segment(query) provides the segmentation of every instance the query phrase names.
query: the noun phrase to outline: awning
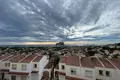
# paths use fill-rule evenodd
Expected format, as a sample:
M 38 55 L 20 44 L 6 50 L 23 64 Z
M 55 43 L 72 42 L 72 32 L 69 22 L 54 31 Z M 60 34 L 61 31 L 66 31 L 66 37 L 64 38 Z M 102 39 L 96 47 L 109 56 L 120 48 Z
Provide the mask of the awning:
M 33 71 L 30 73 L 36 73 L 37 75 L 38 71 Z
M 20 75 L 27 75 L 25 76 L 29 75 L 29 73 L 21 72 L 8 72 L 8 74 Z
M 9 69 L 1 69 L 0 71 L 7 72 L 9 72 Z
M 76 77 L 66 76 L 66 79 L 69 80 L 86 80 L 84 79 L 78 78 Z
M 64 75 L 65 77 L 66 73 L 57 71 L 59 75 Z

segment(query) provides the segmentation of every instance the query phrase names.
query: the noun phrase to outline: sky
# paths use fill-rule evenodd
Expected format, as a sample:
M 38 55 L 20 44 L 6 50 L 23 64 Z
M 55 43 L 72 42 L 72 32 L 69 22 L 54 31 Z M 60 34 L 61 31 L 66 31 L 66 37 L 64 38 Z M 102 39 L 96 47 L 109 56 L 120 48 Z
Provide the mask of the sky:
M 0 45 L 19 44 L 55 44 L 56 42 L 63 41 L 67 44 L 101 44 L 116 43 L 120 41 L 120 0 L 0 0 Z

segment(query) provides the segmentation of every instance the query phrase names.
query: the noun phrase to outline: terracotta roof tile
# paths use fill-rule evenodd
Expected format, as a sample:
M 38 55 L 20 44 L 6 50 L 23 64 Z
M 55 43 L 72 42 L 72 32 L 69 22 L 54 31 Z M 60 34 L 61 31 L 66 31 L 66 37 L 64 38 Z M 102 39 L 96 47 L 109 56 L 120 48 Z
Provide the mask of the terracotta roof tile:
M 100 60 L 106 68 L 115 68 L 107 59 L 103 58 L 99 58 Z
M 120 59 L 114 59 L 116 58 L 112 59 L 109 59 L 112 63 L 113 64 L 119 69 L 120 69 Z
M 94 66 L 97 67 L 103 67 L 99 60 L 96 58 L 91 58 L 91 60 Z
M 80 61 L 81 59 L 81 66 L 83 67 L 94 68 L 94 66 L 90 58 L 86 57 L 81 57 Z
M 66 56 L 60 58 L 60 63 L 65 63 L 67 58 Z
M 6 55 L 1 55 L 0 58 L 0 60 L 2 60 L 12 55 L 8 54 L 4 54 Z
M 3 60 L 3 61 L 7 61 L 14 57 L 16 55 L 12 55 L 8 57 Z
M 25 58 L 25 55 L 21 54 L 19 55 L 18 55 L 10 60 L 12 62 L 18 62 L 22 59 Z
M 29 63 L 38 55 L 34 54 L 32 55 L 30 55 L 28 56 L 19 63 Z
M 31 62 L 39 62 L 42 58 L 44 56 L 38 56 Z
M 78 56 L 68 56 L 66 60 L 66 64 L 68 65 L 75 66 L 80 66 L 80 61 Z

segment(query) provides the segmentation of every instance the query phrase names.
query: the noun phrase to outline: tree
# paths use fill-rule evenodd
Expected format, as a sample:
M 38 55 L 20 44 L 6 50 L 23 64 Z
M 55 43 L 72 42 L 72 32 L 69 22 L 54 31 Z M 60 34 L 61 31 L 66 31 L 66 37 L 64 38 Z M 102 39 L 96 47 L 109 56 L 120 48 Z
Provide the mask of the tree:
M 88 56 L 94 56 L 96 52 L 97 54 L 97 51 L 95 51 L 89 50 L 87 53 Z
M 60 55 L 56 53 L 52 56 L 51 61 L 52 59 L 52 64 L 51 75 L 50 80 L 52 80 L 54 77 L 54 70 L 55 68 L 58 64 L 60 60 Z

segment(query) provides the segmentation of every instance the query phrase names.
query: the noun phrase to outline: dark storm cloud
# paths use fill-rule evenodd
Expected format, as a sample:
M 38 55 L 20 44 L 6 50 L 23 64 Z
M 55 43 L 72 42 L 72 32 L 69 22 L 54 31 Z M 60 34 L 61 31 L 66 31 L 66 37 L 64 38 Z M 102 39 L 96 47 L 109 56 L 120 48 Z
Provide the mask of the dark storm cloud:
M 113 40 L 119 40 L 120 38 L 119 34 L 120 26 L 119 21 L 120 23 L 120 13 L 119 15 L 120 9 L 120 1 L 118 0 L 69 0 L 1 0 L 0 3 L 0 42 L 20 42 L 39 41 L 85 41 L 94 41 L 105 40 L 107 39 L 108 41 L 112 39 Z

